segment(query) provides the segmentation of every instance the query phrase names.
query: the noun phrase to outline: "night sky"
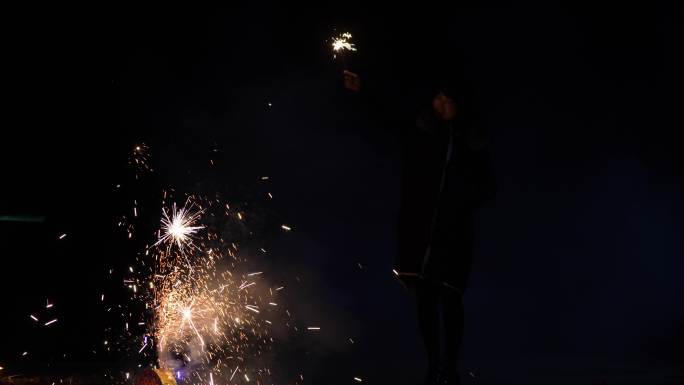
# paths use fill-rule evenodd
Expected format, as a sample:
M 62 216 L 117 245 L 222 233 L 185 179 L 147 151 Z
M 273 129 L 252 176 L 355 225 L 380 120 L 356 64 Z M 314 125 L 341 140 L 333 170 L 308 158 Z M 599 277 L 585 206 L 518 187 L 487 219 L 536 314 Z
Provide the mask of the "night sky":
M 257 214 L 253 224 L 274 256 L 262 262 L 284 277 L 298 276 L 302 282 L 290 293 L 292 310 L 327 327 L 324 335 L 301 342 L 299 362 L 280 361 L 318 383 L 345 383 L 358 374 L 367 383 L 418 383 L 425 365 L 412 300 L 392 276 L 399 191 L 399 129 L 388 123 L 401 116 L 402 107 L 417 91 L 416 84 L 443 60 L 456 61 L 474 86 L 484 127 L 488 130 L 498 189 L 497 200 L 477 213 L 476 262 L 466 298 L 466 331 L 463 366 L 487 383 L 539 383 L 568 372 L 599 378 L 627 368 L 664 376 L 684 361 L 683 143 L 681 17 L 674 5 L 583 5 L 572 2 L 519 2 L 515 5 L 490 2 L 446 6 L 425 3 L 370 10 L 362 4 L 336 3 L 304 7 L 265 2 L 214 8 L 183 6 L 13 7 L 4 10 L 1 214 L 45 217 L 38 223 L 0 222 L 0 365 L 27 373 L 67 364 L 120 365 L 128 359 L 105 353 L 92 354 L 111 322 L 100 301 L 101 292 L 121 303 L 128 294 L 107 274 L 130 266 L 143 240 L 128 241 L 115 224 L 136 198 L 142 211 L 160 213 L 159 186 L 202 195 L 218 191 Z M 334 61 L 326 40 L 336 31 L 352 31 L 359 51 L 350 63 L 364 81 L 363 98 L 342 89 L 339 62 Z M 149 146 L 154 172 L 144 181 L 133 182 L 127 161 L 130 150 L 143 141 Z M 53 328 L 37 327 L 28 315 L 43 312 L 47 298 L 55 303 Z M 151 235 L 157 223 L 141 221 L 139 228 Z M 276 231 L 282 222 L 293 225 L 294 232 Z

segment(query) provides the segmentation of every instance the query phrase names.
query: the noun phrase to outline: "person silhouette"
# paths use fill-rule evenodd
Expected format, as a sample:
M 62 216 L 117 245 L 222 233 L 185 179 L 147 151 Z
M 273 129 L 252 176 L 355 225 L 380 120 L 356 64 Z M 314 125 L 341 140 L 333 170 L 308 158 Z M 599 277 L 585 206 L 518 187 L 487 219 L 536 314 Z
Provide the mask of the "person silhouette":
M 416 296 L 420 331 L 427 352 L 428 372 L 425 384 L 460 384 L 458 365 L 460 348 L 464 330 L 464 312 L 463 301 L 473 260 L 474 222 L 474 211 L 495 196 L 496 188 L 490 161 L 487 137 L 479 122 L 471 88 L 456 76 L 457 70 L 434 71 L 436 75 L 427 87 L 419 85 L 420 81 L 407 81 L 406 91 L 401 102 L 391 97 L 390 108 L 381 92 L 368 91 L 362 105 L 371 106 L 370 110 L 394 111 L 391 119 L 380 120 L 386 125 L 402 125 L 401 192 L 398 226 L 398 251 L 393 271 L 402 284 Z M 362 88 L 359 75 L 349 70 L 343 70 L 344 87 L 356 95 Z
M 473 104 L 464 82 L 455 81 L 444 75 L 429 92 L 428 102 L 420 109 L 414 124 L 407 125 L 403 133 L 401 191 L 398 231 L 398 253 L 393 271 L 398 278 L 416 297 L 420 330 L 428 358 L 428 373 L 425 384 L 460 384 L 458 365 L 460 348 L 464 330 L 464 316 L 463 297 L 472 265 L 474 233 L 473 212 L 496 194 L 486 137 L 478 126 Z

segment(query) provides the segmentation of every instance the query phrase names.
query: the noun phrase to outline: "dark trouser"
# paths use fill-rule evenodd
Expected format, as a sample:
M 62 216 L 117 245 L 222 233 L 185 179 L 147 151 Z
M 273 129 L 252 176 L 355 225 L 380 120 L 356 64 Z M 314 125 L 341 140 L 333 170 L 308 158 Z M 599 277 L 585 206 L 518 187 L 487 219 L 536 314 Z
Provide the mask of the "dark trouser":
M 417 297 L 419 324 L 428 357 L 429 368 L 430 372 L 444 371 L 448 374 L 457 375 L 459 352 L 463 336 L 464 322 L 464 312 L 462 298 L 462 294 L 458 291 L 428 280 L 420 280 L 415 287 Z
M 473 219 L 472 210 L 450 207 L 441 211 L 433 236 L 432 243 L 424 271 L 424 278 L 417 281 L 415 287 L 417 298 L 420 328 L 428 356 L 429 368 L 431 372 L 440 371 L 445 378 L 454 378 L 458 376 L 458 368 L 459 352 L 463 336 L 464 322 L 463 292 L 465 291 L 473 260 Z

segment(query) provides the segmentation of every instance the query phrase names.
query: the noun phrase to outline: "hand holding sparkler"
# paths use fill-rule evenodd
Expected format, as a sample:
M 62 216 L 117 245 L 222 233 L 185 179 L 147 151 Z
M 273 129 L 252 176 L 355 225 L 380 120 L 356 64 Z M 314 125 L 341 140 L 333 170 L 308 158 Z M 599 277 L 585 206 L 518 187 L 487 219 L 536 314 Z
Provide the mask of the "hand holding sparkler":
M 357 74 L 347 69 L 345 52 L 350 51 L 357 51 L 355 45 L 351 42 L 352 36 L 350 33 L 346 32 L 332 39 L 333 58 L 336 59 L 340 57 L 342 62 L 344 82 L 344 87 L 349 90 L 356 92 L 360 90 L 360 79 Z
M 344 84 L 345 88 L 351 91 L 357 92 L 360 90 L 361 82 L 360 84 L 360 79 L 358 75 L 350 71 L 346 70 L 343 71 L 344 80 Z

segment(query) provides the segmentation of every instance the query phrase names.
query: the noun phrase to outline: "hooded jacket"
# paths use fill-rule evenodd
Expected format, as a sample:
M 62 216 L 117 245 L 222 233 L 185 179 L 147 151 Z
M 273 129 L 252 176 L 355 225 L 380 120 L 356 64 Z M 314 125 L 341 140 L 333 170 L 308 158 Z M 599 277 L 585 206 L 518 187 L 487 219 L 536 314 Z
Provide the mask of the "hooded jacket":
M 451 239 L 456 241 L 440 242 L 441 258 L 470 259 L 469 239 L 456 233 L 470 233 L 472 225 L 470 218 L 473 210 L 495 196 L 495 185 L 490 163 L 486 137 L 479 131 L 474 119 L 464 114 L 457 114 L 457 118 L 451 122 L 438 121 L 430 108 L 419 114 L 414 123 L 405 128 L 402 137 L 401 194 L 398 227 L 398 253 L 395 264 L 395 272 L 399 275 L 426 277 L 429 273 L 426 269 L 430 264 L 437 235 L 440 240 Z M 465 285 L 463 281 L 464 272 L 454 271 L 442 271 L 440 280 L 460 287 Z M 453 270 L 469 269 L 468 262 L 441 264 Z M 464 249 L 459 250 L 462 242 Z

